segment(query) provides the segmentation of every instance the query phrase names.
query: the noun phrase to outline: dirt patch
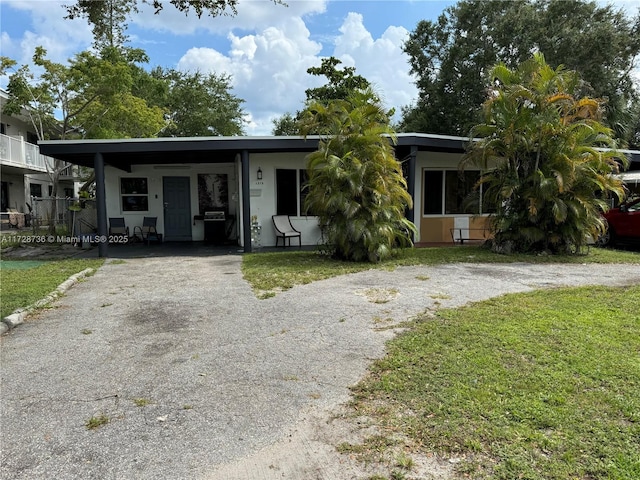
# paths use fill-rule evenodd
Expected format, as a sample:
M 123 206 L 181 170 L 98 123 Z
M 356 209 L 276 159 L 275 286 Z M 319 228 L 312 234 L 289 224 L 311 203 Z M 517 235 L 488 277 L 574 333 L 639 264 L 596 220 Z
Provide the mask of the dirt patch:
M 249 456 L 215 470 L 208 478 L 212 479 L 229 478 L 236 480 L 252 480 L 258 478 L 265 480 L 278 480 L 282 478 L 324 480 L 348 480 L 370 478 L 376 476 L 391 479 L 393 474 L 405 473 L 408 478 L 418 478 L 426 480 L 451 480 L 455 478 L 453 464 L 447 460 L 425 455 L 415 455 L 406 452 L 401 442 L 385 453 L 386 461 L 364 461 L 355 454 L 339 452 L 337 446 L 348 444 L 359 445 L 368 437 L 379 433 L 366 419 L 354 418 L 346 406 L 330 412 L 317 409 L 306 412 L 288 434 L 277 442 Z M 411 458 L 411 466 L 408 470 L 398 466 L 397 459 L 401 457 Z
M 358 295 L 364 296 L 369 302 L 378 304 L 387 303 L 393 300 L 398 296 L 399 292 L 399 288 L 392 288 L 375 287 L 362 290 L 354 292 Z

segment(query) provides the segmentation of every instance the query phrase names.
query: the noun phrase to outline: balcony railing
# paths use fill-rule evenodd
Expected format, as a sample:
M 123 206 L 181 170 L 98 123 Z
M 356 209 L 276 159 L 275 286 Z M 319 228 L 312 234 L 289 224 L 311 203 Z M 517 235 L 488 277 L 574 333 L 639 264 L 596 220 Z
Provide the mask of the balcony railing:
M 51 157 L 41 154 L 38 146 L 26 142 L 20 137 L 14 137 L 0 134 L 0 163 L 22 168 L 36 172 L 41 172 L 45 173 L 52 169 L 55 164 L 55 159 Z M 61 172 L 61 176 L 73 176 L 72 165 L 64 163 L 68 166 Z

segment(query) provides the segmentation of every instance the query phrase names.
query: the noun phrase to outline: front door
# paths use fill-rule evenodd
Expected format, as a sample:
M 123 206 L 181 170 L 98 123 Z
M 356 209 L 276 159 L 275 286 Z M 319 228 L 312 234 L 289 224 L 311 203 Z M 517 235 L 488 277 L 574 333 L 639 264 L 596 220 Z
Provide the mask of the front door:
M 192 241 L 191 225 L 190 190 L 190 181 L 189 177 L 163 177 L 164 222 L 164 239 L 170 241 Z

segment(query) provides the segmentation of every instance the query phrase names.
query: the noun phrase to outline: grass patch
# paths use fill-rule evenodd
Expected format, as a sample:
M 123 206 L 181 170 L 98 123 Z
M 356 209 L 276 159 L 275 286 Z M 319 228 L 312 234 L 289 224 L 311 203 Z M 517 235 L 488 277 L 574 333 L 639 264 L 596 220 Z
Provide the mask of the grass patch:
M 138 407 L 143 407 L 148 405 L 151 404 L 151 400 L 150 400 L 146 398 L 134 398 L 133 400 L 134 404 Z
M 430 294 L 429 297 L 435 300 L 447 300 L 451 299 L 451 296 L 447 294 L 440 293 L 436 293 L 434 294 Z
M 58 285 L 65 281 L 72 275 L 80 272 L 87 268 L 97 268 L 102 265 L 103 260 L 93 259 L 68 259 L 56 261 L 50 261 L 29 269 L 26 277 L 24 270 L 0 268 L 0 283 L 2 287 L 0 294 L 0 314 L 2 319 L 17 309 L 26 307 L 41 299 L 56 289 Z
M 461 458 L 457 471 L 472 478 L 505 480 L 519 478 L 534 480 L 605 479 L 639 479 L 640 472 L 640 285 L 626 288 L 585 287 L 542 291 L 505 296 L 458 309 L 441 311 L 437 316 L 417 320 L 411 329 L 388 344 L 388 355 L 373 365 L 370 376 L 354 389 L 354 404 L 358 415 L 364 414 L 375 420 L 381 430 L 403 435 L 423 454 L 437 452 L 440 456 Z
M 92 417 L 85 422 L 85 427 L 89 430 L 93 430 L 98 428 L 108 423 L 109 423 L 109 418 L 103 414 L 96 416 Z
M 276 291 L 289 289 L 296 285 L 301 285 L 341 275 L 359 272 L 375 268 L 382 269 L 393 269 L 399 266 L 422 265 L 431 265 L 466 262 L 473 263 L 513 263 L 517 262 L 538 263 L 629 263 L 640 264 L 640 253 L 597 248 L 590 248 L 587 255 L 502 255 L 496 254 L 480 246 L 454 246 L 450 247 L 416 248 L 399 251 L 395 256 L 378 264 L 373 264 L 366 262 L 346 262 L 332 259 L 314 252 L 305 251 L 256 253 L 243 255 L 242 270 L 244 277 L 256 292 L 262 292 L 260 298 L 267 298 Z

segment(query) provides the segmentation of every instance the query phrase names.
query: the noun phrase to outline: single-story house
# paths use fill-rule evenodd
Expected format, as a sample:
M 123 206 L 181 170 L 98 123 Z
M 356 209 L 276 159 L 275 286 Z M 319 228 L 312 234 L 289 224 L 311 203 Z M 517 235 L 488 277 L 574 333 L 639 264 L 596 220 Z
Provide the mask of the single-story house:
M 143 224 L 144 217 L 157 217 L 157 229 L 166 241 L 201 241 L 211 238 L 210 212 L 221 212 L 225 220 L 216 224 L 224 232 L 213 235 L 214 240 L 236 243 L 249 253 L 257 242 L 255 225 L 260 227 L 259 243 L 263 246 L 276 246 L 276 237 L 270 217 L 277 214 L 290 215 L 295 228 L 302 231 L 302 245 L 315 245 L 321 240 L 316 218 L 303 211 L 306 156 L 317 149 L 319 137 L 272 136 L 268 137 L 212 137 L 44 141 L 39 144 L 42 153 L 75 164 L 95 168 L 98 234 L 107 235 L 109 218 L 122 217 L 130 231 Z M 397 158 L 402 162 L 414 208 L 406 213 L 418 230 L 416 241 L 421 243 L 450 242 L 453 235 L 465 237 L 471 231 L 485 228 L 486 217 L 481 200 L 469 202 L 469 193 L 479 175 L 478 171 L 467 170 L 460 176 L 458 166 L 468 139 L 460 137 L 425 134 L 399 133 L 395 149 Z M 640 162 L 640 152 L 627 152 L 633 162 Z M 100 256 L 107 256 L 107 244 L 100 243 Z

